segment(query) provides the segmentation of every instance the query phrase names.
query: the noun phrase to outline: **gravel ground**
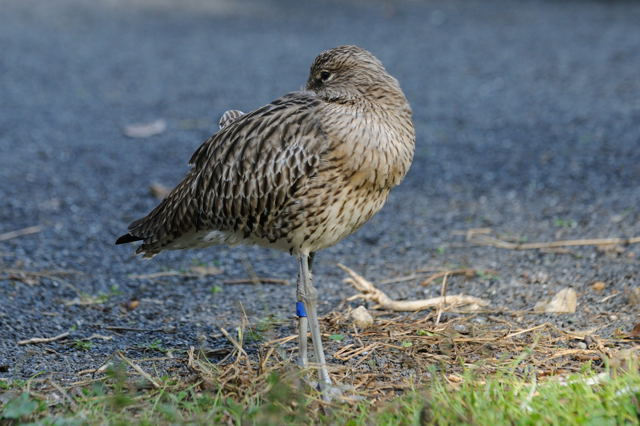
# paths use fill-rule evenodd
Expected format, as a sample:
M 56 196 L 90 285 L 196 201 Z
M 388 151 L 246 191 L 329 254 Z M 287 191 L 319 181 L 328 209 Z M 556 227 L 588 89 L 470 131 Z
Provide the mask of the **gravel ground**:
M 394 191 L 384 210 L 358 233 L 316 257 L 315 272 L 322 296 L 321 311 L 327 313 L 355 291 L 341 283 L 345 274 L 335 266 L 340 261 L 374 281 L 405 275 L 419 268 L 465 266 L 493 271 L 472 279 L 451 277 L 448 291 L 487 298 L 495 309 L 527 310 L 567 286 L 578 291 L 578 311 L 572 315 L 527 315 L 523 322 L 552 321 L 566 329 L 598 328 L 599 335 L 611 336 L 617 328 L 627 332 L 639 319 L 629 291 L 640 286 L 640 245 L 604 251 L 589 246 L 564 252 L 514 251 L 468 244 L 460 231 L 490 227 L 495 235 L 531 241 L 640 235 L 640 31 L 640 4 L 635 2 L 545 1 L 489 1 L 307 2 L 101 1 L 0 0 L 0 233 L 39 224 L 41 232 L 0 242 L 0 377 L 28 377 L 43 370 L 70 377 L 84 368 L 95 368 L 117 349 L 163 347 L 183 350 L 192 344 L 222 345 L 217 328 L 238 326 L 244 309 L 251 322 L 273 315 L 291 319 L 294 312 L 294 286 L 223 283 L 253 275 L 294 280 L 297 262 L 287 255 L 257 248 L 216 248 L 200 251 L 164 253 L 148 262 L 132 257 L 132 248 L 112 245 L 130 221 L 146 213 L 157 201 L 149 194 L 150 183 L 176 184 L 186 171 L 189 155 L 213 130 L 221 112 L 231 107 L 248 111 L 303 85 L 311 61 L 320 50 L 351 42 L 373 51 L 400 81 L 414 108 L 418 140 L 414 164 L 404 183 Z M 167 277 L 156 280 L 134 279 L 129 275 L 190 268 L 198 264 L 223 269 L 223 274 L 201 278 Z M 379 286 L 397 299 L 439 295 L 439 285 L 420 287 L 415 281 Z M 166 119 L 167 131 L 148 139 L 131 139 L 122 134 L 124 125 Z M 18 346 L 17 340 L 56 335 L 69 330 L 71 338 L 50 344 Z M 26 277 L 8 269 L 29 271 L 74 270 L 75 275 Z M 96 333 L 112 337 L 81 347 L 72 343 Z M 109 325 L 153 331 L 113 331 Z M 606 289 L 596 292 L 590 285 L 603 280 Z M 292 332 L 288 321 L 276 335 Z

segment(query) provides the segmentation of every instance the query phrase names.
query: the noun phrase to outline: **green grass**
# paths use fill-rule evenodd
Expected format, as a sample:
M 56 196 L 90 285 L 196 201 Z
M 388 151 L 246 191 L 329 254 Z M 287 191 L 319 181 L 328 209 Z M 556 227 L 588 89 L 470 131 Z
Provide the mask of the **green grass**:
M 75 339 L 73 342 L 73 347 L 76 349 L 83 351 L 87 351 L 93 348 L 93 344 L 92 342 L 87 340 Z
M 554 226 L 558 227 L 569 228 L 573 228 L 577 226 L 577 222 L 576 221 L 572 219 L 560 218 L 555 218 L 553 221 Z
M 519 425 L 601 425 L 640 424 L 640 376 L 637 369 L 619 374 L 611 374 L 593 384 L 595 373 L 586 366 L 581 373 L 566 378 L 562 382 L 554 378 L 537 384 L 533 375 L 524 380 L 507 370 L 482 378 L 476 377 L 469 371 L 453 383 L 433 372 L 434 379 L 427 385 L 417 386 L 403 395 L 386 401 L 370 400 L 348 403 L 336 403 L 323 408 L 315 391 L 300 392 L 300 381 L 290 374 L 270 374 L 262 391 L 236 400 L 233 395 L 214 388 L 204 390 L 200 382 L 189 384 L 168 377 L 160 378 L 160 388 L 154 389 L 128 373 L 121 364 L 107 371 L 107 379 L 76 388 L 66 388 L 67 395 L 54 401 L 41 390 L 35 390 L 30 382 L 0 380 L 0 424 L 23 424 L 29 422 L 40 425 L 111 424 L 238 424 L 291 424 L 398 425 L 428 424 Z

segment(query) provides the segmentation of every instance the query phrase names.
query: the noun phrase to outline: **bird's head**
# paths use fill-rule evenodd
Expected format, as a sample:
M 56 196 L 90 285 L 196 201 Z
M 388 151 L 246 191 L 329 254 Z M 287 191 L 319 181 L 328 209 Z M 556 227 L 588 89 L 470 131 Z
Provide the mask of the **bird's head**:
M 371 53 L 359 47 L 351 45 L 337 47 L 326 51 L 317 56 L 311 67 L 306 89 L 314 92 L 326 101 L 343 103 L 354 102 L 362 100 L 395 106 L 402 106 L 407 102 L 396 79 L 388 74 L 381 62 Z

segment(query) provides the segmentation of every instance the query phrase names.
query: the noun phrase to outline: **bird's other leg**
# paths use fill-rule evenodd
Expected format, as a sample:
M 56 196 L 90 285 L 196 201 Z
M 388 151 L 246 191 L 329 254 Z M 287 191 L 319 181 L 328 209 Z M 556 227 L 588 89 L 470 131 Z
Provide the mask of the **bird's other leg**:
M 307 341 L 308 319 L 305 307 L 305 283 L 304 283 L 302 263 L 307 261 L 299 257 L 299 269 L 297 283 L 296 297 L 297 301 L 296 306 L 296 313 L 298 317 L 298 334 L 299 332 L 298 341 L 299 345 L 298 362 L 299 366 L 303 368 L 307 366 L 307 362 L 308 358 L 307 353 L 307 347 L 308 339 Z
M 308 265 L 309 273 L 311 274 L 311 278 L 313 275 L 313 263 L 315 256 L 315 252 L 310 252 L 308 258 Z
M 319 365 L 319 371 L 321 387 L 325 399 L 331 399 L 327 389 L 331 386 L 331 381 L 326 364 L 325 356 L 322 343 L 317 313 L 317 300 L 318 298 L 316 289 L 313 287 L 311 274 L 309 266 L 309 255 L 301 255 L 302 276 L 304 281 L 305 289 L 304 299 L 309 319 L 312 340 L 316 361 Z

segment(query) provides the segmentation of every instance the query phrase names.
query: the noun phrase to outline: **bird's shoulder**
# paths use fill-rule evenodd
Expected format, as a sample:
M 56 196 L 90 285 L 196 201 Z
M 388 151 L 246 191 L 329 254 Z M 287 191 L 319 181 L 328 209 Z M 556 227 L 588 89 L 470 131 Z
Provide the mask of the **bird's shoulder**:
M 188 164 L 197 170 L 219 164 L 233 165 L 251 158 L 273 155 L 291 154 L 312 156 L 319 155 L 325 138 L 318 112 L 324 102 L 312 92 L 299 91 L 289 93 L 256 110 L 227 121 L 223 127 L 204 142 L 193 154 Z
M 203 222 L 211 222 L 236 217 L 252 217 L 264 211 L 277 212 L 291 201 L 308 180 L 315 176 L 328 148 L 327 137 L 322 127 L 320 117 L 322 101 L 313 94 L 306 92 L 294 92 L 275 100 L 261 108 L 241 116 L 228 124 L 210 138 L 196 151 L 191 160 L 192 168 L 185 182 L 184 189 L 193 198 L 197 199 Z

